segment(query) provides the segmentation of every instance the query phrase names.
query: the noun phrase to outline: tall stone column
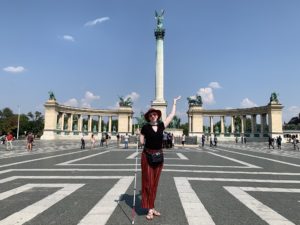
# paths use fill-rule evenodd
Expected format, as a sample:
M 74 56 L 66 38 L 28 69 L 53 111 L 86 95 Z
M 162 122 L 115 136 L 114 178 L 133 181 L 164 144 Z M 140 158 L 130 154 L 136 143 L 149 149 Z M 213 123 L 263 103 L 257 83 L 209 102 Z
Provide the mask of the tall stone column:
M 102 129 L 102 116 L 98 116 L 98 133 L 101 133 Z
M 224 125 L 224 120 L 225 120 L 224 116 L 221 116 L 220 119 L 221 124 L 219 125 L 221 125 L 221 129 L 220 136 L 223 137 L 224 137 L 225 132 Z
M 234 121 L 235 123 L 234 118 L 234 116 L 232 116 L 231 119 L 231 136 L 234 136 L 235 130 L 235 126 Z
M 240 131 L 241 136 L 243 136 L 245 132 L 245 128 L 244 130 L 245 127 L 245 123 L 244 125 L 245 119 L 244 121 L 244 116 L 240 116 L 241 122 L 241 133 Z
M 155 100 L 152 101 L 152 107 L 161 111 L 162 113 L 162 120 L 166 120 L 166 112 L 167 104 L 164 98 L 164 45 L 163 47 L 164 43 L 165 30 L 162 23 L 163 17 L 163 11 L 160 16 L 156 11 L 157 26 L 155 30 L 156 44 L 156 67 L 155 88 Z
M 108 132 L 111 133 L 112 131 L 112 116 L 109 116 L 109 121 L 108 128 Z
M 64 128 L 64 122 L 65 118 L 65 114 L 64 111 L 61 115 L 61 129 L 63 132 Z
M 188 116 L 189 132 L 190 134 L 192 131 L 192 116 Z
M 92 132 L 92 116 L 90 115 L 88 115 L 88 132 Z
M 213 134 L 214 132 L 214 127 L 213 116 L 210 116 L 210 134 Z
M 256 128 L 257 130 L 256 125 L 256 114 L 252 114 L 254 115 L 251 115 L 251 136 L 254 137 L 256 132 Z
M 71 112 L 68 117 L 68 131 L 70 131 L 70 133 L 73 129 L 73 115 Z
M 262 114 L 260 115 L 261 121 L 261 131 L 260 129 L 261 135 L 260 133 L 261 137 L 264 137 L 264 134 L 266 122 L 266 114 Z

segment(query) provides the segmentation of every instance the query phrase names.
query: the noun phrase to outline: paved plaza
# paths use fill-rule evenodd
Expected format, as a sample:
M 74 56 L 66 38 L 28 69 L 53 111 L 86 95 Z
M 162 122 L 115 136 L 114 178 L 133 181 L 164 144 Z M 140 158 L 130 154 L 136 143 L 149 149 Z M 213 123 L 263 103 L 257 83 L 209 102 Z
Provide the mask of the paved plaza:
M 138 165 L 136 211 L 135 224 L 186 225 L 247 225 L 283 225 L 300 224 L 300 155 L 299 151 L 294 151 L 292 144 L 283 144 L 282 150 L 273 149 L 269 150 L 267 143 L 257 143 L 237 144 L 232 142 L 222 143 L 212 148 L 206 145 L 202 148 L 198 146 L 177 146 L 173 149 L 165 149 L 165 163 L 159 186 L 156 202 L 156 207 L 161 213 L 162 217 L 156 217 L 151 222 L 145 219 L 145 211 L 140 208 L 141 202 L 140 190 L 141 186 L 139 152 L 137 155 L 135 145 L 131 145 L 129 149 L 123 149 L 123 145 L 118 147 L 116 142 L 111 142 L 108 147 L 97 147 L 91 150 L 88 142 L 85 150 L 80 150 L 80 141 L 41 141 L 37 140 L 31 153 L 26 151 L 24 141 L 14 141 L 14 151 L 6 151 L 5 145 L 0 145 L 0 225 L 24 224 L 29 225 L 106 225 L 131 224 L 134 180 L 135 157 L 138 156 Z

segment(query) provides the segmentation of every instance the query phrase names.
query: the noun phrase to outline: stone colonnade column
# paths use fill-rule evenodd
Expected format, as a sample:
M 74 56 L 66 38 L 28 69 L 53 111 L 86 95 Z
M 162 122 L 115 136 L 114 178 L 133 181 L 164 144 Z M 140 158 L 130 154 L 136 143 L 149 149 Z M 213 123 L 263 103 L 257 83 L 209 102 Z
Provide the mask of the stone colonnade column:
M 234 121 L 235 123 L 234 118 L 234 116 L 231 116 L 231 136 L 234 136 L 235 130 L 235 126 Z
M 90 115 L 88 115 L 88 131 L 89 133 L 92 132 L 92 116 Z
M 73 115 L 71 112 L 68 118 L 68 131 L 72 132 L 73 128 Z
M 190 134 L 192 131 L 192 116 L 188 116 L 189 132 Z
M 65 114 L 66 113 L 62 112 L 61 117 L 61 131 L 65 130 L 64 129 L 64 124 Z
M 254 115 L 251 115 L 251 137 L 255 137 L 256 129 L 257 129 L 256 126 L 256 114 L 252 114 Z
M 83 126 L 83 115 L 81 114 L 79 115 L 78 124 L 78 131 L 80 132 L 84 131 L 82 130 Z
M 240 133 L 242 137 L 244 134 L 244 116 L 242 116 L 244 115 L 240 116 L 241 122 L 241 130 Z
M 221 131 L 220 136 L 223 137 L 224 137 L 225 132 L 223 131 L 225 131 L 224 126 L 224 116 L 220 116 L 220 120 L 221 124 L 220 122 L 221 127 Z
M 98 133 L 101 133 L 102 129 L 102 116 L 98 116 Z
M 213 134 L 214 132 L 214 126 L 213 128 L 214 125 L 213 120 L 213 116 L 210 116 L 210 134 Z
M 109 116 L 109 121 L 108 128 L 108 132 L 111 133 L 112 129 L 112 116 Z
M 266 122 L 266 114 L 261 114 L 260 118 L 261 116 L 261 125 L 260 136 L 263 137 L 264 137 L 264 134 Z

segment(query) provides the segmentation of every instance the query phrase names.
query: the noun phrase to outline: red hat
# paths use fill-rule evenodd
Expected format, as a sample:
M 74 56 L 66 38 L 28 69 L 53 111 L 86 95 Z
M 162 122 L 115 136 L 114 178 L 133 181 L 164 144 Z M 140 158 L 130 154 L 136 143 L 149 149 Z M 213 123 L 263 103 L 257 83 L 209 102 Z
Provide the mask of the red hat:
M 158 121 L 161 117 L 161 111 L 153 108 L 150 108 L 144 115 L 145 120 L 148 122 L 150 122 L 149 117 L 150 113 L 154 113 L 153 112 L 157 113 L 158 117 Z

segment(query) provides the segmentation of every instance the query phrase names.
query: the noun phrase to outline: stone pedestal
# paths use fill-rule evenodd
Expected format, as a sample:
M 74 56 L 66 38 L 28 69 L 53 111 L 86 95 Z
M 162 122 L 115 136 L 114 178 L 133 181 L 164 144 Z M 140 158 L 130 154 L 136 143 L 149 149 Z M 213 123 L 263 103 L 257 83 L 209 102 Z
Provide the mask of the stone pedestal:
M 268 118 L 269 130 L 269 134 L 271 137 L 275 137 L 279 136 L 283 137 L 282 122 L 282 112 L 283 106 L 279 103 L 273 101 L 268 104 Z
M 118 109 L 118 131 L 120 134 L 131 133 L 132 131 L 132 116 L 133 114 L 132 107 L 128 106 L 123 106 Z
M 203 133 L 203 117 L 202 113 L 203 109 L 201 106 L 190 106 L 188 112 L 187 112 L 190 119 L 189 124 L 190 122 L 189 132 L 189 136 L 196 136 L 201 137 Z

